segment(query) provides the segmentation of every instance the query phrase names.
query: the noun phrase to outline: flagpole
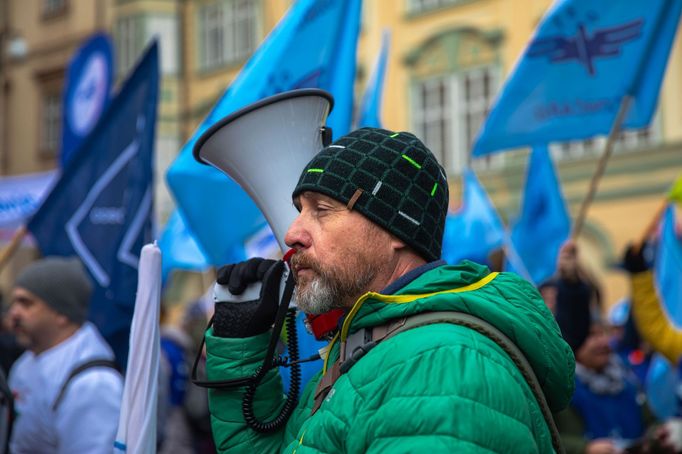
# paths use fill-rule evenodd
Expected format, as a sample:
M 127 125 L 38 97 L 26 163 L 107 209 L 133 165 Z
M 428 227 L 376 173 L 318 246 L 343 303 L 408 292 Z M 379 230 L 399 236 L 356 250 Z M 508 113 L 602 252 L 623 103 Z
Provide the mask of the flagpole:
M 2 271 L 9 260 L 13 256 L 27 232 L 27 227 L 23 225 L 16 229 L 10 241 L 0 252 L 0 271 Z
M 591 179 L 589 189 L 581 205 L 577 216 L 575 220 L 573 231 L 571 236 L 574 240 L 578 237 L 581 231 L 589 208 L 594 198 L 600 180 L 605 170 L 609 158 L 612 153 L 616 138 L 621 129 L 622 124 L 624 120 L 632 99 L 631 95 L 625 95 L 622 99 L 615 119 L 605 145 L 604 150 L 601 156 L 594 174 Z
M 667 207 L 670 202 L 668 198 L 664 198 L 661 203 L 659 207 L 650 221 L 640 238 L 638 242 L 634 246 L 634 251 L 637 253 L 644 245 L 649 238 L 654 233 L 658 226 L 665 212 Z

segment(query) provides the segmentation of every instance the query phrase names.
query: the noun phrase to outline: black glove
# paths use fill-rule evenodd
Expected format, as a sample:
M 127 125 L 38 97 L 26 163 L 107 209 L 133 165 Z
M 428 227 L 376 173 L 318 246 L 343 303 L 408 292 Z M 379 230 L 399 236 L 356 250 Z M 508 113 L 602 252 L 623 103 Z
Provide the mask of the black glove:
M 284 262 L 259 258 L 253 258 L 247 261 L 229 265 L 220 268 L 217 273 L 217 284 L 226 285 L 230 293 L 237 295 L 242 294 L 249 284 L 263 282 L 258 299 L 244 302 L 216 301 L 213 328 L 214 334 L 218 337 L 238 338 L 255 336 L 268 330 L 273 323 L 278 309 L 280 282 L 285 268 Z
M 623 261 L 623 266 L 625 270 L 632 274 L 646 271 L 650 268 L 649 261 L 646 257 L 648 249 L 647 243 L 645 243 L 639 247 L 629 243 L 625 251 Z

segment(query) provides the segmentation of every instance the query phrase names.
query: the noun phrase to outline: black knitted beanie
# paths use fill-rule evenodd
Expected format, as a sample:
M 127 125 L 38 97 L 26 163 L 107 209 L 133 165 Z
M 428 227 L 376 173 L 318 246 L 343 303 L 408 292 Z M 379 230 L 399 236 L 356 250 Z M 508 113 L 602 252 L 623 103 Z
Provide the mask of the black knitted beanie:
M 294 198 L 306 190 L 324 194 L 346 204 L 403 241 L 428 261 L 438 260 L 440 256 L 449 195 L 445 172 L 428 148 L 414 134 L 374 128 L 362 128 L 342 137 L 318 153 L 306 166 L 293 193 Z

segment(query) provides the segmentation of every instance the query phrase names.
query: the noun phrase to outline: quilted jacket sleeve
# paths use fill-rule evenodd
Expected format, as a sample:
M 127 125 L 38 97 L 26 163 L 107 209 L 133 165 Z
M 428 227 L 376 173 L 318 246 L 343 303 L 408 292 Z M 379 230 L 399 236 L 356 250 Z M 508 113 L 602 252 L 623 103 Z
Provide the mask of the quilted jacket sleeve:
M 378 346 L 409 350 L 411 345 L 423 344 L 424 337 L 436 339 L 432 347 L 408 353 L 406 360 L 393 362 L 389 359 L 371 378 L 367 375 L 349 374 L 350 384 L 357 394 L 357 411 L 350 422 L 347 452 L 392 453 L 425 452 L 430 453 L 481 453 L 494 452 L 517 453 L 552 452 L 550 435 L 535 399 L 522 376 L 505 354 L 493 342 L 472 330 L 453 325 L 433 325 L 399 334 L 390 345 Z M 437 339 L 462 339 L 455 345 L 438 345 Z M 385 359 L 394 356 L 388 349 L 383 352 Z
M 260 434 L 247 427 L 242 414 L 242 402 L 244 387 L 234 389 L 209 389 L 209 407 L 211 415 L 211 425 L 218 452 L 250 453 L 257 452 L 278 452 L 282 441 L 283 430 L 269 434 Z M 253 337 L 236 339 L 215 337 L 210 329 L 206 334 L 207 360 L 207 378 L 212 381 L 234 379 L 252 375 L 264 358 L 270 334 L 269 332 Z M 254 406 L 256 416 L 261 420 L 270 420 L 272 416 L 278 414 L 285 400 L 280 376 L 276 369 L 267 373 L 257 391 Z
M 654 285 L 654 278 L 651 270 L 631 275 L 632 295 L 632 309 L 636 325 L 642 336 L 654 349 L 663 355 L 675 365 L 682 355 L 682 331 L 673 326 L 663 309 Z

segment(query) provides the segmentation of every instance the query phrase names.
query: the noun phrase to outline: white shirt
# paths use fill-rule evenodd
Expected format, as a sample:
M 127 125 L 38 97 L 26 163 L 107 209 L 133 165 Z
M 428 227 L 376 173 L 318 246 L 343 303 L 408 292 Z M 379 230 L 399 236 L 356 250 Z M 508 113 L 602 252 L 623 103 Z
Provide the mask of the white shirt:
M 9 384 L 15 396 L 15 407 L 17 414 L 11 438 L 10 451 L 17 454 L 64 453 L 112 453 L 121 403 L 123 383 L 121 375 L 113 369 L 100 367 L 85 370 L 72 379 L 57 409 L 53 411 L 52 406 L 63 384 L 73 369 L 90 359 L 114 359 L 113 352 L 94 326 L 88 322 L 70 337 L 61 343 L 37 355 L 27 351 L 16 362 L 10 371 Z

